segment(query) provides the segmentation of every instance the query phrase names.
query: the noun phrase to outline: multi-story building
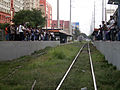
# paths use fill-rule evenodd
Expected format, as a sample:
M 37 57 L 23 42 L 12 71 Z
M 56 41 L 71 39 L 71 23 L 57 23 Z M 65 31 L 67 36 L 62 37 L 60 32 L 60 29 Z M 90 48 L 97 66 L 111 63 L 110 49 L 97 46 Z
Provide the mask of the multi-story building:
M 57 20 L 52 20 L 52 29 L 53 29 L 57 28 Z M 60 27 L 59 28 L 63 30 L 64 28 L 64 20 L 60 20 L 60 26 L 59 24 Z
M 35 8 L 35 0 L 24 0 L 24 10 L 33 10 L 31 9 Z
M 35 0 L 35 4 L 34 5 L 36 6 L 33 6 L 37 9 L 39 9 L 39 4 L 40 0 Z
M 11 9 L 10 7 L 11 20 L 13 19 L 14 15 L 14 13 L 19 11 L 24 9 L 22 8 L 24 7 L 23 4 L 23 0 L 11 0 Z
M 45 0 L 24 0 L 24 10 L 32 10 L 34 8 L 40 10 L 41 10 L 42 14 L 43 12 L 43 17 L 46 17 L 46 23 L 47 21 L 46 25 L 47 27 L 51 27 L 52 21 L 52 6 Z
M 64 31 L 70 34 L 70 28 L 69 30 L 70 22 L 71 21 L 65 21 L 64 24 Z
M 52 6 L 47 2 L 45 1 L 47 0 L 40 0 L 39 8 L 42 12 L 44 17 L 46 17 L 46 22 L 47 22 L 46 26 L 50 28 L 51 28 L 52 22 Z
M 24 3 L 23 0 L 13 0 L 13 7 L 16 13 L 17 12 L 24 9 L 22 8 L 24 7 L 23 4 Z
M 30 10 L 35 9 L 39 9 L 39 4 L 40 0 L 23 0 L 24 4 L 24 10 Z
M 68 21 L 60 20 L 60 26 L 59 24 L 60 28 L 59 29 L 63 30 L 68 33 L 70 33 L 69 26 L 69 22 L 71 21 Z M 57 20 L 53 20 L 52 23 L 52 29 L 57 29 Z
M 10 19 L 11 21 L 13 17 L 15 12 L 18 12 L 20 10 L 24 10 L 22 9 L 27 10 L 32 10 L 34 8 L 42 11 L 44 17 L 46 17 L 46 22 L 47 22 L 46 26 L 49 27 L 51 27 L 52 21 L 52 6 L 47 2 L 45 1 L 47 0 L 0 0 L 0 23 L 4 23 L 8 22 L 6 23 L 10 22 Z
M 46 0 L 40 0 L 39 4 L 39 8 L 42 12 L 44 15 L 45 17 L 46 15 Z
M 9 23 L 12 18 L 13 18 L 14 12 L 18 12 L 18 11 L 23 9 L 23 0 L 0 0 L 0 23 Z
M 6 23 L 10 22 L 10 0 L 0 0 L 0 23 Z
M 47 27 L 51 27 L 52 25 L 52 7 L 47 1 L 46 7 L 46 11 L 47 23 Z

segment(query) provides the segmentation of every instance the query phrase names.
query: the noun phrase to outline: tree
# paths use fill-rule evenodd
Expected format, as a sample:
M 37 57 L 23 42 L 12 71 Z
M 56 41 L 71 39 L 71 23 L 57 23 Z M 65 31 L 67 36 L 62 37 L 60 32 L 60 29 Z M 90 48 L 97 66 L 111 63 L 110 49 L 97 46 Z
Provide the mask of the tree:
M 5 27 L 9 26 L 9 23 L 2 23 L 4 24 L 0 23 L 0 29 L 5 29 Z
M 75 40 L 77 40 L 78 36 L 80 35 L 80 31 L 76 29 L 75 28 L 74 33 L 73 35 Z
M 38 10 L 34 9 L 32 10 L 22 10 L 16 13 L 14 17 L 13 21 L 16 25 L 23 24 L 27 23 L 28 26 L 35 27 L 40 26 L 38 27 L 43 27 L 45 24 L 45 17 L 42 16 L 42 14 L 41 10 Z

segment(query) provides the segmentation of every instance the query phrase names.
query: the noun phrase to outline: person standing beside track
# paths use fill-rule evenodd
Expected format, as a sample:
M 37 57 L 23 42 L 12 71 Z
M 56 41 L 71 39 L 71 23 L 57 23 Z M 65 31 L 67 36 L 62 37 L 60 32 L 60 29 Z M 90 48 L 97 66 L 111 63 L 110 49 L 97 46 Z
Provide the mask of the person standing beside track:
M 7 26 L 5 29 L 5 33 L 6 41 L 9 41 L 10 31 L 10 26 Z
M 107 28 L 106 39 L 109 40 L 110 40 L 110 28 L 109 30 L 110 26 L 108 21 L 107 24 Z
M 24 28 L 22 24 L 20 25 L 19 26 L 19 32 L 20 34 L 19 39 L 20 41 L 24 40 L 24 31 L 23 30 Z
M 15 26 L 16 25 L 12 24 L 10 26 L 10 41 L 14 41 L 15 39 Z
M 106 39 L 107 27 L 104 20 L 103 22 L 102 20 L 102 26 L 103 38 L 104 42 Z
M 98 32 L 99 36 L 99 40 L 103 40 L 103 35 L 102 31 L 103 33 L 101 25 L 99 25 L 100 29 L 99 27 L 99 34 Z
M 110 24 L 109 22 L 110 26 L 110 34 L 111 38 L 110 38 L 113 42 L 115 39 L 114 33 L 115 29 L 115 26 L 114 28 L 115 21 L 113 16 L 110 16 Z

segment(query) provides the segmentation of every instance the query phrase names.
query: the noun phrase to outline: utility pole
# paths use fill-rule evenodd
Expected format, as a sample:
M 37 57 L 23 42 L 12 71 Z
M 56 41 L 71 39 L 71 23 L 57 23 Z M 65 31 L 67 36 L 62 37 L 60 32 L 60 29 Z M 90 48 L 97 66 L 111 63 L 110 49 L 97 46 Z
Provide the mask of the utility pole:
M 107 14 L 106 9 L 107 11 L 106 6 L 106 0 L 105 1 L 105 22 L 107 22 Z
M 14 15 L 14 4 L 13 6 L 14 2 L 13 0 L 9 0 L 11 1 L 10 11 L 11 17 L 11 22 L 12 24 L 12 20 Z
M 61 27 L 60 26 L 59 15 L 59 0 L 57 0 L 57 28 Z
M 72 34 L 71 22 L 71 13 L 72 15 L 71 11 L 72 7 L 71 8 L 72 4 L 71 6 L 71 0 L 70 1 L 70 19 L 69 28 L 71 36 Z
M 104 21 L 104 0 L 102 0 L 102 21 Z
M 95 22 L 96 18 L 96 2 L 94 0 L 94 28 L 95 30 L 95 26 L 96 20 Z

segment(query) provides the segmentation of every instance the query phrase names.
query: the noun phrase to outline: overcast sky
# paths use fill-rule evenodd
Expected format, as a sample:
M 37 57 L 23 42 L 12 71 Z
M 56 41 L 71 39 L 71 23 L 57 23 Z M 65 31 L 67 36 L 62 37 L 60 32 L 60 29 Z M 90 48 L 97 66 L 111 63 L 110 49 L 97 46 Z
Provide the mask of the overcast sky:
M 90 26 L 92 21 L 93 21 L 94 5 L 94 0 L 72 0 L 72 22 L 79 22 L 80 24 L 80 30 L 88 35 L 89 33 L 90 35 Z M 70 18 L 69 19 L 70 15 L 70 0 L 59 0 L 60 2 L 60 20 L 69 20 Z M 96 21 L 95 19 L 96 23 L 96 27 L 97 27 L 101 24 L 102 16 L 102 0 L 95 0 L 96 2 Z M 52 5 L 53 13 L 53 20 L 56 20 L 57 18 L 57 0 L 46 0 Z M 113 8 L 114 6 L 107 5 L 107 8 Z M 108 0 L 106 0 L 107 3 Z

